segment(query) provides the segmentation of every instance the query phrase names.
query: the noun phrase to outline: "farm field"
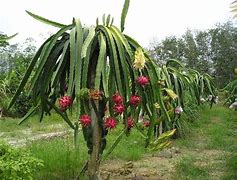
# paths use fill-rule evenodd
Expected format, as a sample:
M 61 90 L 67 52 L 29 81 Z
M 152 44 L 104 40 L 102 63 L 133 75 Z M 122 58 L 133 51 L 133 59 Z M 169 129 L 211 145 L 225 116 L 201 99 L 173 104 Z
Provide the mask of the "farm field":
M 4 3 L 1 11 L 0 44 L 0 180 L 125 180 L 237 180 L 237 29 L 235 20 L 237 19 L 237 0 L 233 2 L 219 1 L 186 1 L 167 2 L 152 0 L 148 2 L 127 0 L 119 1 L 83 1 L 69 0 L 64 3 L 52 2 L 18 3 L 14 4 L 17 10 L 10 9 L 9 0 Z M 128 14 L 131 8 L 138 11 L 133 17 Z M 27 35 L 26 39 L 22 40 L 22 34 Z M 11 11 L 16 13 L 13 19 Z M 102 15 L 100 9 L 106 11 Z M 94 18 L 93 23 L 90 18 Z
M 143 144 L 136 130 L 132 131 L 128 139 L 124 138 L 108 158 L 102 162 L 101 169 L 101 173 L 104 178 L 110 177 L 110 179 L 130 179 L 134 178 L 147 179 L 222 179 L 228 180 L 237 178 L 236 170 L 237 154 L 237 144 L 236 140 L 237 134 L 237 112 L 228 109 L 220 105 L 215 105 L 211 110 L 207 105 L 199 110 L 200 116 L 192 122 L 188 122 L 185 132 L 185 136 L 177 139 L 173 139 L 171 147 L 159 152 L 149 152 L 140 144 Z M 40 134 L 46 134 L 38 139 L 33 139 L 23 146 L 19 142 L 20 148 L 27 149 L 36 157 L 44 161 L 44 167 L 40 168 L 34 175 L 34 179 L 72 179 L 76 177 L 81 168 L 86 157 L 86 147 L 81 140 L 80 148 L 77 152 L 72 145 L 72 138 L 70 129 L 65 126 L 59 127 L 59 122 L 53 118 L 52 122 L 47 121 L 40 124 L 41 128 L 32 132 L 23 137 L 19 132 L 29 131 L 29 129 L 34 129 L 38 122 L 34 122 L 34 117 L 26 123 L 17 127 L 16 124 L 17 120 L 6 119 L 7 121 L 1 119 L 0 124 L 2 134 L 9 134 L 7 127 L 15 125 L 11 132 L 18 135 L 13 136 L 10 142 L 14 139 L 18 140 L 22 138 L 36 137 Z M 116 130 L 113 130 L 111 140 L 116 137 Z M 57 132 L 59 136 L 50 137 L 50 133 L 54 133 Z M 68 130 L 68 134 L 61 134 L 58 132 L 64 132 Z M 55 126 L 55 121 L 58 124 Z M 6 142 L 9 139 L 5 138 Z

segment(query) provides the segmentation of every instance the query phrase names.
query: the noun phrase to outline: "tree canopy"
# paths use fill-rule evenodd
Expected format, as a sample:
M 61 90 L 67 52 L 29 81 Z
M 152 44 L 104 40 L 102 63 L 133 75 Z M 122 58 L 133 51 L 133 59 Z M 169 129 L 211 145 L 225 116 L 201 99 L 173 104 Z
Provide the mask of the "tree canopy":
M 237 59 L 236 61 L 237 53 L 237 30 L 234 26 L 233 22 L 229 21 L 227 23 L 221 24 L 216 25 L 216 27 L 208 30 L 200 31 L 193 31 L 189 30 L 184 34 L 180 37 L 172 36 L 166 38 L 160 42 L 152 43 L 149 49 L 151 56 L 157 60 L 157 62 L 161 60 L 166 61 L 170 59 L 177 58 L 182 62 L 189 68 L 193 68 L 201 72 L 205 72 L 209 73 L 213 75 L 218 86 L 222 87 L 229 82 L 234 79 L 234 68 L 237 67 Z

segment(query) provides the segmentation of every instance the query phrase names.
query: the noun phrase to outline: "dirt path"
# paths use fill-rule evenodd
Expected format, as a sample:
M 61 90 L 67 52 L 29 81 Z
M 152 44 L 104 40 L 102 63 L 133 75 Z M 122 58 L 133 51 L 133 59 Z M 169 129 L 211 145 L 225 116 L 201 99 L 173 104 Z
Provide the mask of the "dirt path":
M 26 145 L 27 143 L 38 140 L 49 139 L 61 137 L 63 137 L 67 135 L 69 135 L 69 131 L 63 131 L 59 132 L 45 133 L 40 134 L 32 135 L 28 137 L 24 138 L 16 139 L 17 138 L 13 138 L 3 139 L 11 145 L 15 147 L 21 147 Z
M 20 147 L 24 146 L 28 143 L 33 141 L 47 139 L 51 139 L 55 138 L 62 137 L 69 135 L 72 133 L 71 130 L 65 128 L 60 124 L 57 125 L 53 124 L 55 125 L 50 125 L 43 127 L 46 129 L 50 129 L 51 132 L 39 131 L 33 132 L 30 128 L 21 130 L 15 130 L 14 133 L 10 132 L 1 132 L 0 134 L 0 138 L 7 142 L 11 145 L 15 147 Z

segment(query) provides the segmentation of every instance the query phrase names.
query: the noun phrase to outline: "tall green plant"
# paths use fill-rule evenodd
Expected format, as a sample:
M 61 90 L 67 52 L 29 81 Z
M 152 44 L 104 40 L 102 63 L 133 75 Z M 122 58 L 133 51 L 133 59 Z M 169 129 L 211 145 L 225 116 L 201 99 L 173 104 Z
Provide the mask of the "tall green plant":
M 160 80 L 161 78 L 160 84 L 162 84 L 161 89 L 161 94 L 164 104 L 166 112 L 158 111 L 158 116 L 161 122 L 159 125 L 163 132 L 164 132 L 173 128 L 177 128 L 176 133 L 178 130 L 181 126 L 179 121 L 182 109 L 184 109 L 184 112 L 189 112 L 185 110 L 188 109 L 187 104 L 190 106 L 190 101 L 196 105 L 200 105 L 203 98 L 209 96 L 216 97 L 216 89 L 211 76 L 207 74 L 202 74 L 195 70 L 191 69 L 185 68 L 185 66 L 177 60 L 171 58 L 166 64 L 161 66 L 157 66 L 156 68 L 160 73 Z
M 224 104 L 226 104 L 230 105 L 230 108 L 237 109 L 237 79 L 236 79 L 232 81 L 227 84 L 221 91 L 225 93 L 226 97 Z M 235 73 L 237 76 L 237 68 L 235 68 Z
M 65 25 L 46 19 L 27 11 L 29 15 L 38 20 L 60 28 L 58 32 L 54 34 L 45 41 L 38 50 L 32 60 L 13 98 L 9 105 L 9 109 L 18 98 L 28 81 L 30 81 L 29 94 L 34 102 L 34 106 L 20 122 L 23 122 L 31 115 L 36 112 L 40 112 L 40 121 L 43 120 L 44 115 L 50 115 L 52 110 L 59 114 L 64 120 L 74 131 L 74 141 L 77 148 L 79 135 L 82 134 L 87 145 L 89 157 L 85 167 L 88 171 L 88 175 L 90 179 L 99 179 L 99 168 L 101 160 L 107 157 L 121 140 L 125 134 L 128 135 L 132 127 L 136 128 L 145 140 L 146 147 L 157 150 L 171 144 L 167 141 L 174 132 L 174 124 L 182 111 L 182 105 L 184 108 L 184 94 L 188 91 L 192 91 L 198 100 L 203 92 L 203 88 L 199 89 L 201 75 L 197 73 L 192 73 L 195 75 L 189 75 L 182 73 L 184 66 L 174 59 L 161 67 L 157 66 L 153 60 L 147 55 L 142 47 L 131 37 L 123 33 L 126 15 L 128 10 L 129 0 L 125 0 L 121 18 L 121 24 L 120 29 L 113 25 L 113 18 L 104 15 L 101 24 L 97 18 L 96 26 L 84 27 L 79 19 L 74 19 L 71 25 Z M 107 143 L 106 138 L 109 133 L 110 129 L 115 128 L 118 123 L 124 123 L 124 128 L 103 156 L 103 152 Z M 153 137 L 154 127 L 164 127 L 159 133 L 169 131 L 156 140 Z M 149 128 L 145 131 L 139 126 L 140 114 L 147 119 L 145 126 Z M 68 116 L 68 112 L 73 112 L 76 116 Z
M 30 115 L 38 111 L 41 115 L 40 122 L 45 114 L 50 114 L 51 110 L 55 110 L 74 131 L 75 142 L 77 147 L 78 137 L 78 133 L 81 132 L 80 127 L 82 128 L 82 133 L 87 144 L 89 157 L 88 164 L 88 174 L 90 179 L 95 179 L 99 178 L 99 167 L 103 152 L 106 146 L 106 137 L 110 129 L 114 128 L 118 122 L 124 123 L 124 127 L 117 139 L 108 150 L 106 156 L 111 152 L 118 143 L 124 134 L 128 133 L 131 128 L 138 120 L 138 115 L 141 110 L 148 115 L 152 126 L 157 118 L 156 107 L 153 105 L 158 102 L 161 104 L 161 111 L 166 112 L 164 104 L 159 91 L 160 87 L 157 82 L 160 77 L 155 64 L 146 54 L 142 48 L 135 40 L 121 32 L 124 28 L 126 14 L 128 9 L 129 1 L 126 0 L 121 18 L 121 30 L 114 26 L 112 18 L 103 16 L 102 25 L 98 20 L 96 26 L 84 27 L 79 19 L 73 19 L 72 25 L 64 25 L 51 21 L 29 12 L 27 13 L 36 19 L 61 28 L 58 32 L 53 35 L 46 40 L 39 49 L 32 60 L 27 70 L 17 91 L 9 105 L 9 109 L 19 96 L 21 92 L 30 78 L 31 73 L 35 70 L 31 81 L 29 93 L 34 103 L 34 106 L 23 119 L 22 122 L 27 119 Z M 150 80 L 146 87 L 136 82 L 138 77 L 145 77 Z M 70 119 L 67 112 L 76 110 L 76 119 Z M 147 144 L 149 144 L 152 128 L 148 129 Z M 114 100 L 115 96 L 120 97 L 121 101 Z M 108 111 L 104 112 L 107 107 Z M 58 98 L 60 104 L 57 103 Z

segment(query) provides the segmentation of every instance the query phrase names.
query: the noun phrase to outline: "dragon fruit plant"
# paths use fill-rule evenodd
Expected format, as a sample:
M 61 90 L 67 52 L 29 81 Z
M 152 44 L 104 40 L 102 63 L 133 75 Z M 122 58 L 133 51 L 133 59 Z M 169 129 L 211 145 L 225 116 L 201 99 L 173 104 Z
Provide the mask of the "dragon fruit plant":
M 225 104 L 229 105 L 230 109 L 237 109 L 236 105 L 237 103 L 237 68 L 235 68 L 234 72 L 236 75 L 235 79 L 228 83 L 221 91 L 224 92 L 224 93 L 226 97 L 224 104 Z
M 183 125 L 180 119 L 184 113 L 189 116 L 193 115 L 197 111 L 197 107 L 203 103 L 200 97 L 206 97 L 209 95 L 216 96 L 216 88 L 213 82 L 213 78 L 207 74 L 202 74 L 195 70 L 186 68 L 184 65 L 177 60 L 171 58 L 167 63 L 157 67 L 157 71 L 161 74 L 158 82 L 160 86 L 160 90 L 161 96 L 163 100 L 166 111 L 161 111 L 161 107 L 159 103 L 154 104 L 158 113 L 159 121 L 155 121 L 156 131 L 156 135 L 157 137 L 162 133 L 174 128 L 176 131 L 175 133 L 181 135 L 183 130 Z M 164 115 L 167 113 L 167 116 Z
M 36 112 L 40 113 L 40 121 L 53 110 L 60 115 L 63 119 L 74 131 L 74 144 L 78 148 L 78 139 L 79 135 L 83 135 L 88 149 L 88 161 L 84 166 L 90 179 L 100 179 L 99 169 L 101 160 L 105 159 L 112 151 L 123 137 L 130 132 L 132 128 L 136 128 L 144 139 L 146 147 L 155 150 L 160 147 L 167 147 L 170 143 L 165 141 L 174 134 L 175 130 L 172 130 L 182 112 L 181 108 L 175 110 L 176 107 L 181 107 L 185 109 L 185 98 L 186 94 L 191 93 L 193 98 L 200 104 L 200 97 L 203 96 L 206 87 L 212 92 L 212 87 L 209 83 L 208 77 L 200 75 L 198 72 L 190 71 L 187 73 L 181 73 L 185 70 L 182 64 L 175 60 L 168 61 L 166 65 L 160 67 L 147 55 L 142 47 L 131 37 L 123 33 L 125 20 L 129 5 L 129 0 L 125 0 L 124 6 L 122 11 L 120 28 L 113 25 L 113 19 L 110 15 L 102 17 L 102 23 L 97 19 L 95 26 L 87 27 L 83 27 L 80 19 L 73 19 L 72 24 L 66 25 L 49 20 L 27 11 L 29 15 L 38 20 L 60 28 L 57 32 L 48 38 L 40 47 L 33 58 L 18 88 L 9 105 L 9 108 L 13 105 L 28 81 L 30 82 L 29 94 L 34 102 L 34 106 L 26 115 L 21 122 L 22 123 L 31 115 Z M 107 143 L 106 139 L 109 133 L 121 123 L 124 128 L 110 147 L 106 148 Z M 154 129 L 158 125 L 161 133 L 167 131 L 167 133 L 161 136 L 156 140 L 152 142 Z M 68 114 L 70 111 L 77 115 L 73 120 Z M 140 117 L 141 114 L 146 117 L 141 122 Z M 178 69 L 171 64 L 178 64 Z M 174 121 L 171 117 L 177 118 Z M 106 149 L 106 153 L 102 153 Z
M 60 28 L 57 32 L 48 38 L 40 47 L 33 58 L 13 98 L 9 105 L 11 107 L 29 80 L 30 82 L 29 94 L 34 102 L 34 107 L 27 113 L 22 122 L 26 120 L 30 115 L 37 112 L 41 114 L 40 121 L 53 110 L 61 116 L 64 120 L 74 131 L 74 142 L 78 149 L 78 136 L 82 134 L 87 144 L 89 157 L 86 168 L 90 179 L 98 179 L 100 175 L 99 168 L 101 160 L 109 155 L 124 135 L 133 128 L 137 128 L 136 124 L 139 118 L 139 114 L 141 111 L 149 117 L 149 122 L 144 123 L 147 128 L 147 134 L 139 130 L 145 139 L 147 147 L 150 142 L 154 125 L 158 117 L 157 109 L 153 104 L 160 103 L 160 110 L 168 119 L 169 117 L 162 98 L 161 88 L 158 82 L 160 78 L 160 74 L 157 69 L 157 66 L 144 51 L 142 47 L 131 37 L 123 33 L 126 15 L 128 10 L 129 0 L 125 0 L 121 18 L 121 25 L 120 29 L 113 25 L 113 20 L 110 16 L 104 17 L 101 24 L 97 18 L 96 26 L 84 27 L 79 19 L 73 19 L 72 24 L 66 25 L 49 20 L 27 11 L 29 15 L 38 20 Z M 123 124 L 124 128 L 118 137 L 104 155 L 102 155 L 107 143 L 105 138 L 119 123 Z M 68 116 L 68 111 L 73 111 L 76 115 L 75 120 Z

